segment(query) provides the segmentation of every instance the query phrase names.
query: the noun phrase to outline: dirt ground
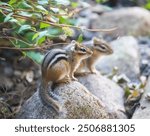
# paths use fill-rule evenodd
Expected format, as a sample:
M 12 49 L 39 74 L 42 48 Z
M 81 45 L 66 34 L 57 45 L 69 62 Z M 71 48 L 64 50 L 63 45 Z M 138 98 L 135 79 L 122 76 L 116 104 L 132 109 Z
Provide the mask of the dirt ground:
M 16 113 L 19 111 L 22 105 L 36 90 L 36 89 L 38 86 L 40 78 L 40 66 L 39 66 L 33 62 L 33 61 L 26 57 L 22 57 L 22 54 L 18 51 L 4 50 L 0 50 L 0 118 L 15 118 Z

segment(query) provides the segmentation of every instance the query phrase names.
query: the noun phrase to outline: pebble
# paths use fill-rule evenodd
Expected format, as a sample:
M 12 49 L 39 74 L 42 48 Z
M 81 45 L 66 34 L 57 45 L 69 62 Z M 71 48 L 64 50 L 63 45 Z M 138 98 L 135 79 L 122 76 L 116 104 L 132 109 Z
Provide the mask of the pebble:
M 5 76 L 9 77 L 13 76 L 13 68 L 11 66 L 7 66 L 6 68 L 5 66 L 4 72 Z

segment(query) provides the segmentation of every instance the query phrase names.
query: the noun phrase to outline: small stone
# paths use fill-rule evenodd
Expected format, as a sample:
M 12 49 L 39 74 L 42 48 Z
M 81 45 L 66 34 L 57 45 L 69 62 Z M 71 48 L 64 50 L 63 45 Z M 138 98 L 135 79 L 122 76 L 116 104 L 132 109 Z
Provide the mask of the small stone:
M 21 71 L 15 70 L 14 73 L 15 76 L 20 77 L 21 77 L 22 74 Z
M 148 93 L 147 95 L 146 93 L 145 99 L 149 101 L 150 101 L 150 93 Z
M 4 70 L 5 77 L 6 76 L 10 77 L 13 76 L 14 72 L 13 74 L 13 68 L 10 66 L 6 66 Z
M 26 79 L 30 84 L 32 82 L 34 78 L 34 74 L 33 71 L 30 71 L 26 73 Z
M 127 83 L 132 81 L 124 74 L 120 74 L 122 75 L 116 76 L 118 75 L 114 76 L 112 80 L 116 82 L 117 83 Z
M 140 101 L 140 106 L 137 107 L 135 112 L 134 113 L 132 118 L 135 119 L 150 119 L 150 100 L 149 102 L 150 98 L 150 76 L 149 78 L 146 85 L 144 89 L 145 90 Z
M 10 78 L 3 76 L 1 76 L 0 79 L 0 88 L 4 89 L 4 91 L 12 91 L 13 87 L 14 84 L 12 80 L 10 80 Z

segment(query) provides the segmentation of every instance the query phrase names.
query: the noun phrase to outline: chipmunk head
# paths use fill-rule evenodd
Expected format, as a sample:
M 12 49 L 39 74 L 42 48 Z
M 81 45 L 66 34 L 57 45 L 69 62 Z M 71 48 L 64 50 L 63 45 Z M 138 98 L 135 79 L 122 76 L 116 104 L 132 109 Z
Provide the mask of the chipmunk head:
M 79 55 L 84 58 L 87 58 L 89 57 L 94 53 L 91 51 L 92 50 L 82 44 L 77 42 L 73 40 L 72 43 L 74 46 L 73 50 L 74 52 L 75 53 Z
M 93 40 L 93 44 L 95 49 L 103 54 L 108 54 L 108 55 L 113 53 L 113 51 L 109 44 L 105 41 L 102 39 L 101 39 L 94 37 Z

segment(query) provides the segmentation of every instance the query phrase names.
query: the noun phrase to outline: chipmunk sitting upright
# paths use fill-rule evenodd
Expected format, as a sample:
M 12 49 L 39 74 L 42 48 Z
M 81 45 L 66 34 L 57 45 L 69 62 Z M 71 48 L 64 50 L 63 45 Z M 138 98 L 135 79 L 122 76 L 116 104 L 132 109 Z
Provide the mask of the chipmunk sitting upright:
M 69 51 L 60 49 L 53 49 L 48 52 L 45 56 L 42 63 L 41 67 L 42 73 L 42 83 L 41 88 L 39 92 L 40 97 L 44 105 L 51 107 L 57 112 L 59 112 L 61 107 L 59 103 L 55 100 L 50 95 L 48 91 L 48 83 L 51 81 L 53 85 L 56 84 L 64 83 L 68 83 L 72 80 L 78 80 L 74 77 L 74 73 L 80 64 L 82 60 L 83 60 L 91 56 L 92 55 L 92 51 L 88 48 L 74 41 L 70 44 L 73 44 L 73 48 Z M 52 89 L 51 90 L 52 92 Z
M 90 55 L 92 56 L 82 61 L 80 65 L 75 73 L 76 76 L 82 76 L 88 74 L 89 72 L 82 71 L 87 69 L 91 72 L 89 73 L 97 74 L 99 73 L 96 69 L 95 67 L 96 63 L 99 59 L 100 57 L 104 55 L 108 55 L 113 53 L 113 51 L 111 47 L 107 42 L 102 39 L 99 39 L 95 37 L 92 39 L 93 43 L 94 44 L 87 45 L 88 49 L 89 47 L 93 53 L 94 54 Z

